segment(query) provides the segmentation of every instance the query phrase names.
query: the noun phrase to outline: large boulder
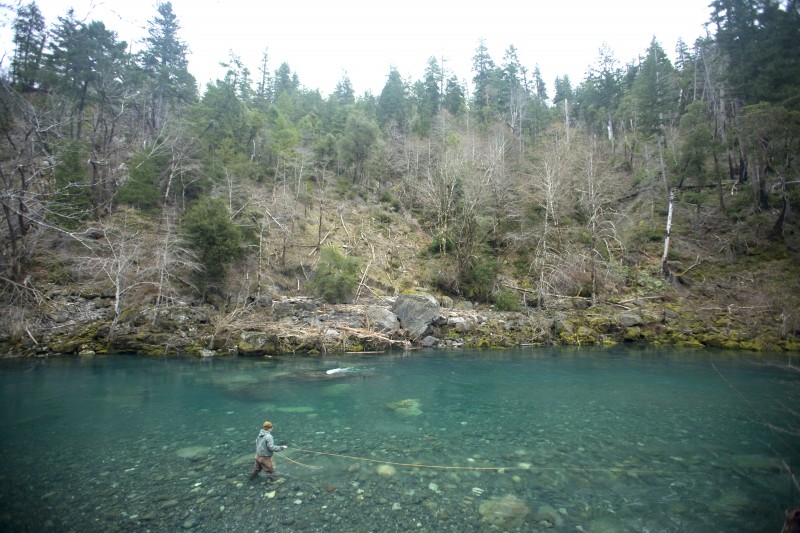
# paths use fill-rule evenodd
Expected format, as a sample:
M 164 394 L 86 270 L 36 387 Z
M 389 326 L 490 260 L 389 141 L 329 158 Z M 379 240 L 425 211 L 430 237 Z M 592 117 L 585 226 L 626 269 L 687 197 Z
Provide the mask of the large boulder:
M 523 501 L 509 494 L 502 497 L 490 499 L 481 503 L 479 507 L 479 512 L 481 516 L 481 520 L 494 528 L 502 530 L 510 530 L 519 529 L 523 524 L 530 511 Z
M 641 315 L 633 313 L 620 313 L 617 318 L 619 323 L 623 326 L 627 328 L 642 325 L 644 322 Z
M 440 306 L 438 300 L 432 295 L 424 293 L 411 293 L 398 296 L 392 308 L 392 312 L 397 316 L 400 321 L 401 326 L 408 331 L 411 337 L 415 338 L 423 335 L 430 325 L 439 318 L 440 310 Z
M 399 329 L 400 325 L 400 321 L 396 315 L 391 311 L 385 308 L 377 306 L 369 306 L 365 311 L 365 321 L 372 330 L 389 333 Z

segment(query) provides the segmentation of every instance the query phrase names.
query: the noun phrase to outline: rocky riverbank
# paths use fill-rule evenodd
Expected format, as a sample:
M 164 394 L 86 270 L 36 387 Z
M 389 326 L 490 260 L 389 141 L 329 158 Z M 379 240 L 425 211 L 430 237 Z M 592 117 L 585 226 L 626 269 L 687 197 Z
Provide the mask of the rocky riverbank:
M 490 307 L 419 292 L 388 298 L 375 297 L 346 305 L 331 305 L 312 298 L 281 296 L 259 299 L 223 312 L 209 305 L 178 305 L 167 308 L 126 312 L 115 319 L 113 298 L 103 294 L 53 293 L 48 297 L 48 311 L 36 324 L 0 335 L 0 353 L 8 357 L 132 352 L 148 355 L 190 354 L 199 356 L 311 354 L 384 351 L 389 349 L 440 348 L 478 348 L 499 349 L 519 346 L 640 344 L 653 346 L 714 347 L 762 352 L 800 352 L 800 341 L 795 332 L 786 331 L 785 320 L 762 310 L 742 307 L 704 307 L 697 302 L 673 301 L 668 297 L 634 298 L 592 306 L 584 299 L 563 299 L 544 309 L 531 308 L 522 312 L 499 312 Z

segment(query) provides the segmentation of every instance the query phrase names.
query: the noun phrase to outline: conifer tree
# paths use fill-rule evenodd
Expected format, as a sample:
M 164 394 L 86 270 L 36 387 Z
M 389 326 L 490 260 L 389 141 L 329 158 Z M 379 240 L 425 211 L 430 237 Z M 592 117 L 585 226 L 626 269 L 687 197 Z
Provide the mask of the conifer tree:
M 146 77 L 150 95 L 150 106 L 148 124 L 153 131 L 158 131 L 164 123 L 170 109 L 193 102 L 196 98 L 197 87 L 195 79 L 188 71 L 188 47 L 179 37 L 180 25 L 173 11 L 171 1 L 157 4 L 158 15 L 148 22 L 148 35 L 145 39 L 146 48 L 139 54 L 138 63 Z
M 19 8 L 13 26 L 14 33 L 13 42 L 15 47 L 11 67 L 12 82 L 17 90 L 24 91 L 35 89 L 38 83 L 39 69 L 40 71 L 46 39 L 45 20 L 35 1 Z
M 402 131 L 406 130 L 408 117 L 407 104 L 407 90 L 406 85 L 397 69 L 392 66 L 388 75 L 387 80 L 381 92 L 378 102 L 378 118 L 382 127 L 392 124 L 398 127 Z

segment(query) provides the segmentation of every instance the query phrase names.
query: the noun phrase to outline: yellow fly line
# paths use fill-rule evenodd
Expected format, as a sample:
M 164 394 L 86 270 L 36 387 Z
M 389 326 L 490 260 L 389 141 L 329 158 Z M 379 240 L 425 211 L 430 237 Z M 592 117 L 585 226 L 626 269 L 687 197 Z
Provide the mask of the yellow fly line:
M 348 459 L 404 467 L 451 470 L 484 471 L 495 471 L 499 472 L 512 471 L 559 471 L 582 472 L 608 472 L 617 473 L 661 475 L 669 474 L 678 475 L 687 475 L 691 472 L 637 470 L 620 467 L 600 467 L 596 468 L 576 467 L 546 467 L 529 465 L 521 466 L 488 467 L 470 466 L 431 465 L 420 463 L 404 463 L 328 452 L 298 448 L 292 448 L 293 451 Z M 304 464 L 289 458 L 284 452 L 283 456 L 294 463 L 312 468 L 322 468 Z
M 283 452 L 282 457 L 293 463 L 307 468 L 314 469 L 321 469 L 322 467 L 311 465 L 306 464 L 295 460 L 290 457 L 284 453 Z

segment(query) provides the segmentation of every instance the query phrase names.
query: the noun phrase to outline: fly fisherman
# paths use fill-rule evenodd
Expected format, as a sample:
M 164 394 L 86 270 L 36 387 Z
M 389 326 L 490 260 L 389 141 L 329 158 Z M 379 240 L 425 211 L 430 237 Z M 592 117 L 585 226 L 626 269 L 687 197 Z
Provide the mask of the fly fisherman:
M 288 446 L 275 446 L 271 432 L 273 425 L 270 421 L 264 421 L 263 428 L 259 432 L 256 439 L 256 448 L 255 463 L 252 471 L 250 475 L 250 479 L 255 479 L 259 474 L 262 469 L 266 472 L 268 480 L 274 481 L 274 469 L 272 457 L 274 452 L 284 450 Z

